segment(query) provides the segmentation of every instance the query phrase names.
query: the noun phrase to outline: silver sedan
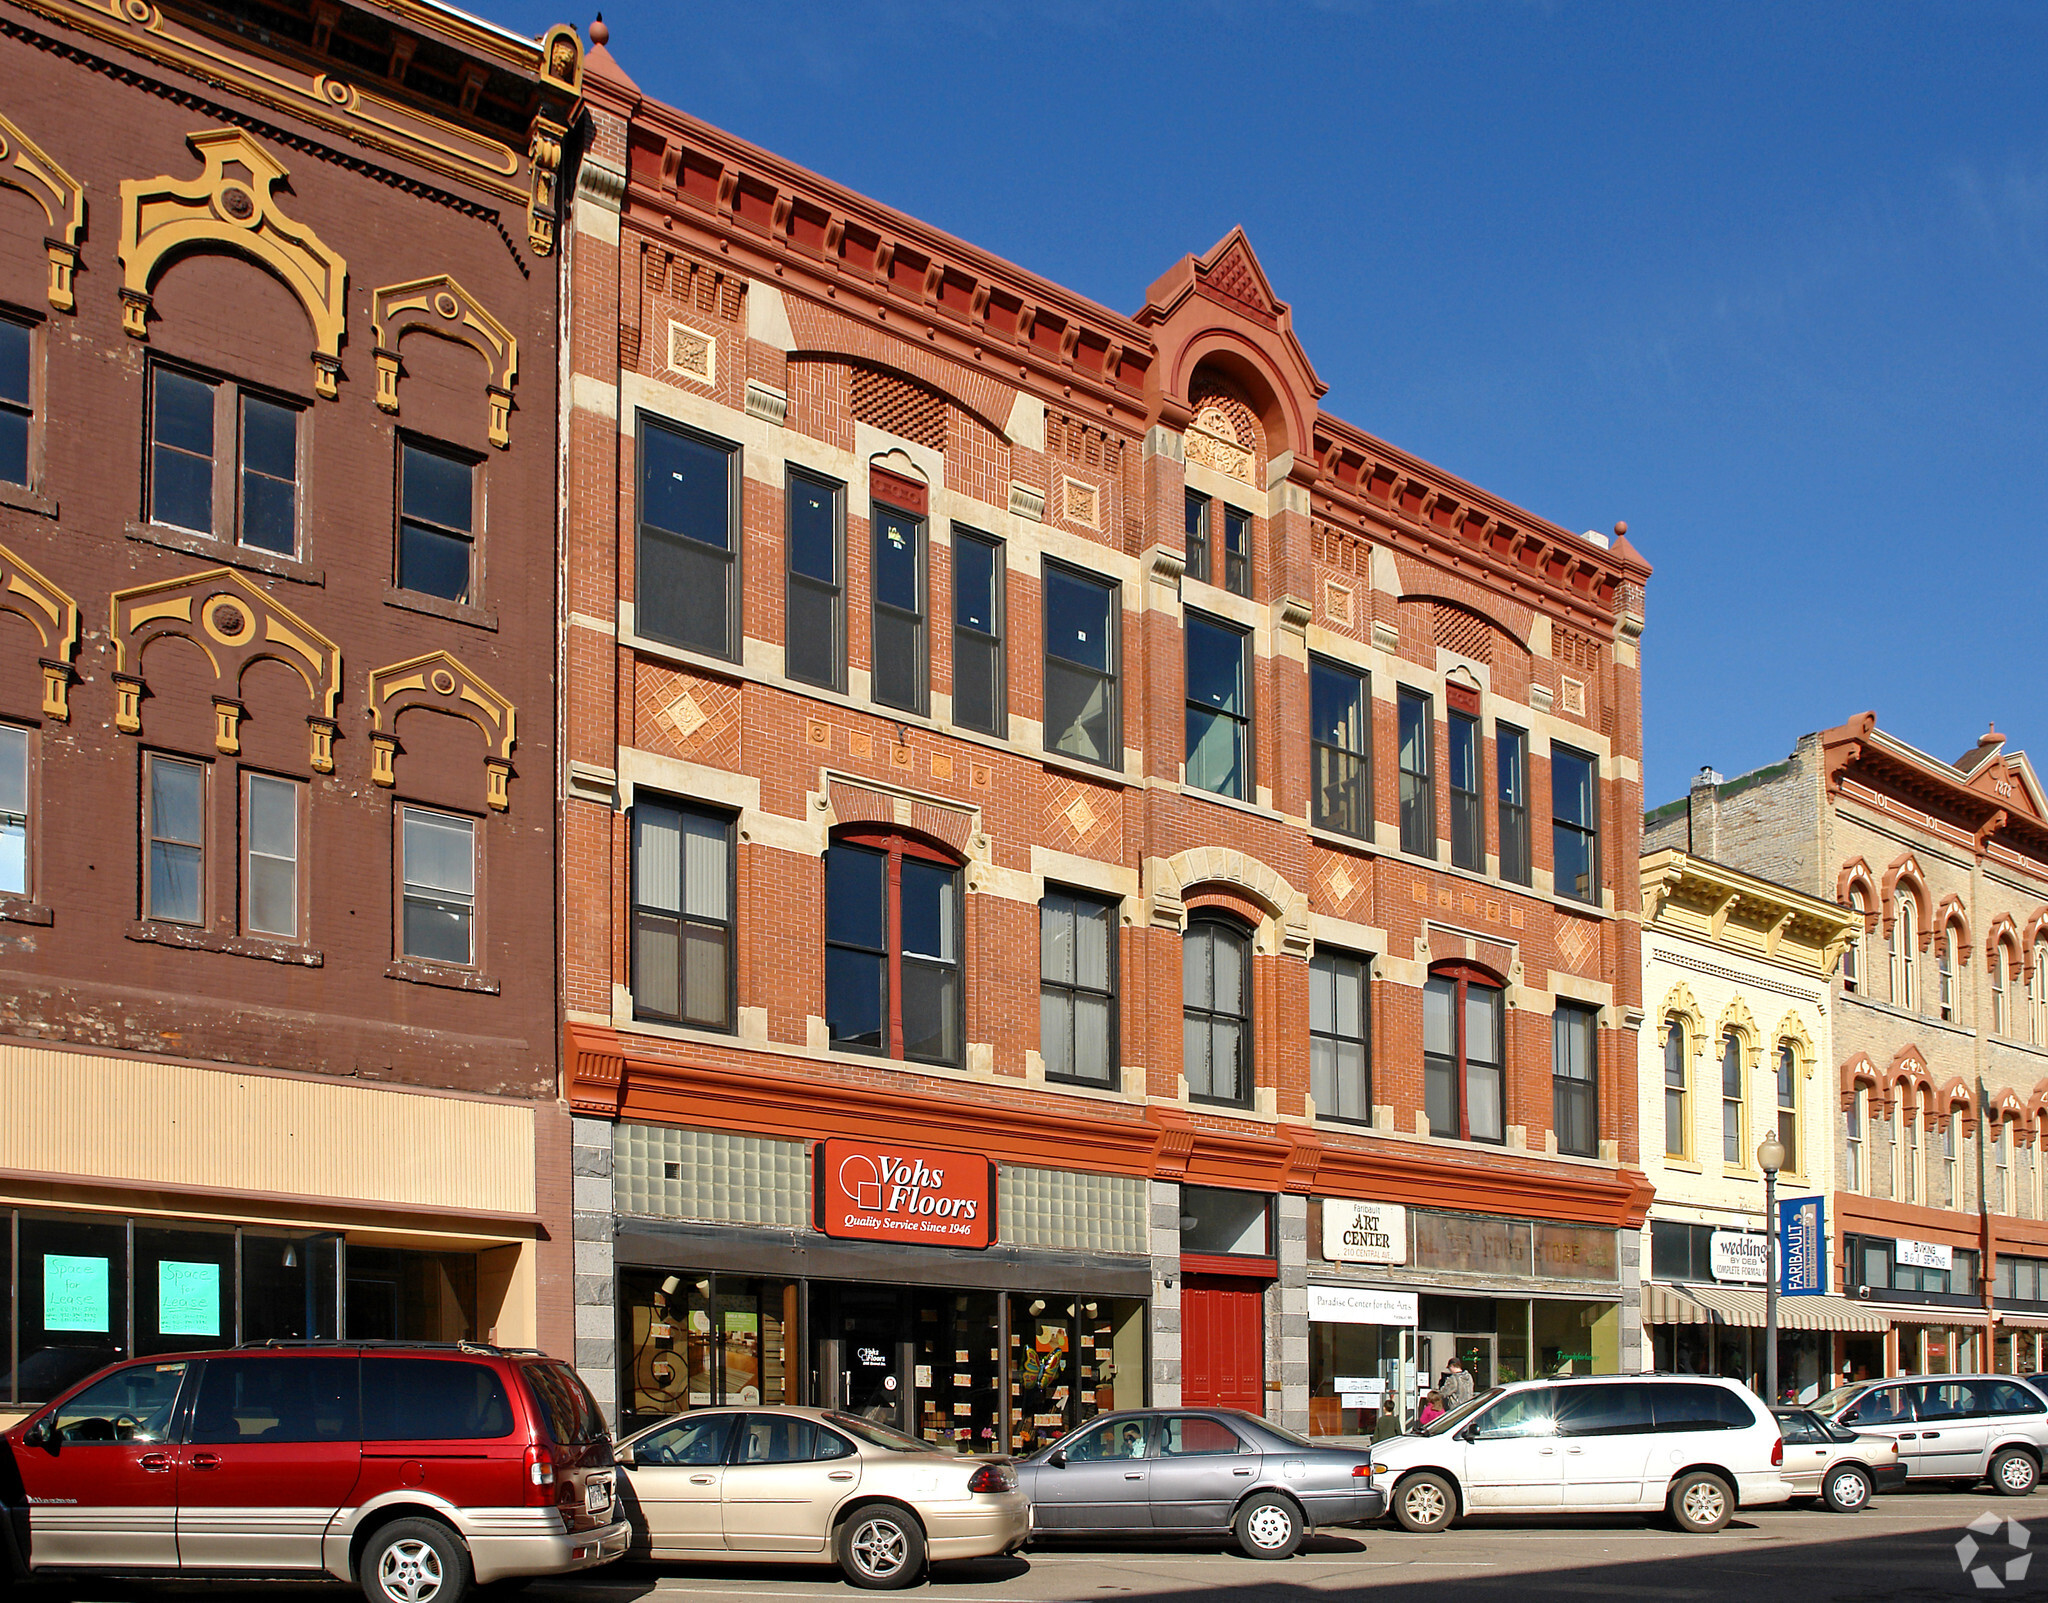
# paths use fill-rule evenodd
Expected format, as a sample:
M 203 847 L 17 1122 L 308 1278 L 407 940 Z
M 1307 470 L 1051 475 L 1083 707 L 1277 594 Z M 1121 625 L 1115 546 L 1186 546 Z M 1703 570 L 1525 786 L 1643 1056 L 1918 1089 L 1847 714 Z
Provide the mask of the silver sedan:
M 1180 1537 L 1229 1536 L 1252 1558 L 1285 1559 L 1318 1527 L 1370 1522 L 1385 1513 L 1385 1495 L 1370 1484 L 1370 1454 L 1312 1443 L 1255 1416 L 1232 1409 L 1132 1410 L 1095 1419 L 1017 1466 L 1020 1488 L 1031 1497 L 1033 1539 L 1070 1535 Z

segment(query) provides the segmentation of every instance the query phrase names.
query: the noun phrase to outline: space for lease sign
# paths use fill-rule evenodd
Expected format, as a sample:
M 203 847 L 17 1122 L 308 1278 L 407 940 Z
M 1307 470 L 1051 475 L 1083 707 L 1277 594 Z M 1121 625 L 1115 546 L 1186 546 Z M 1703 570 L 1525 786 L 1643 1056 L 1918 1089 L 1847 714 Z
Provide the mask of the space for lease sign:
M 896 1241 L 920 1245 L 987 1248 L 995 1236 L 996 1166 L 984 1154 L 832 1137 L 815 1145 L 813 1171 L 815 1221 L 820 1232 L 834 1238 Z

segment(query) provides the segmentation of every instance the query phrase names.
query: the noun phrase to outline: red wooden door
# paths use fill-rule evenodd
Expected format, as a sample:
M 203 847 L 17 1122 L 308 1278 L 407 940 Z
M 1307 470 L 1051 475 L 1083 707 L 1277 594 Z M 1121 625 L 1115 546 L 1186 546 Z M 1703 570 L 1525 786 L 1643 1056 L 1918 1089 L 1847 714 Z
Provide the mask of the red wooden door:
M 1234 1277 L 1189 1275 L 1183 1279 L 1181 1306 L 1182 1346 L 1182 1402 L 1187 1405 L 1229 1407 L 1263 1415 L 1265 1396 L 1263 1373 L 1263 1288 L 1259 1282 Z

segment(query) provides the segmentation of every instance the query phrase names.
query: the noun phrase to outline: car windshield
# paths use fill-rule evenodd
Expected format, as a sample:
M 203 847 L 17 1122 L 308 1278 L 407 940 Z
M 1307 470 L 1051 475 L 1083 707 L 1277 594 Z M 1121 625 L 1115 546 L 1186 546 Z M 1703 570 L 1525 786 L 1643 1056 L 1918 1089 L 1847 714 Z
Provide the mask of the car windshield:
M 1419 1436 L 1433 1437 L 1457 1429 L 1481 1409 L 1489 1405 L 1503 1394 L 1501 1388 L 1494 1388 L 1480 1393 L 1459 1407 L 1433 1420 L 1413 1433 Z
M 1830 1414 L 1845 1406 L 1867 1388 L 1867 1383 L 1860 1382 L 1836 1387 L 1815 1399 L 1810 1406 L 1814 1412 Z
M 826 1416 L 836 1428 L 861 1441 L 893 1452 L 929 1454 L 937 1452 L 930 1444 L 886 1426 L 842 1413 L 833 1413 Z

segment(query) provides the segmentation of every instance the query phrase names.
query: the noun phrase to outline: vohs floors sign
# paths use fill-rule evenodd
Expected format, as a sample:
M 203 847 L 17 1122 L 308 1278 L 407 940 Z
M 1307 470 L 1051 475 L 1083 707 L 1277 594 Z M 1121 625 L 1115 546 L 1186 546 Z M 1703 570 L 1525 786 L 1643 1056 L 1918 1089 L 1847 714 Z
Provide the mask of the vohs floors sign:
M 814 1215 L 817 1228 L 828 1237 L 984 1249 L 995 1240 L 996 1168 L 987 1156 L 970 1152 L 832 1137 L 815 1144 L 813 1162 Z

